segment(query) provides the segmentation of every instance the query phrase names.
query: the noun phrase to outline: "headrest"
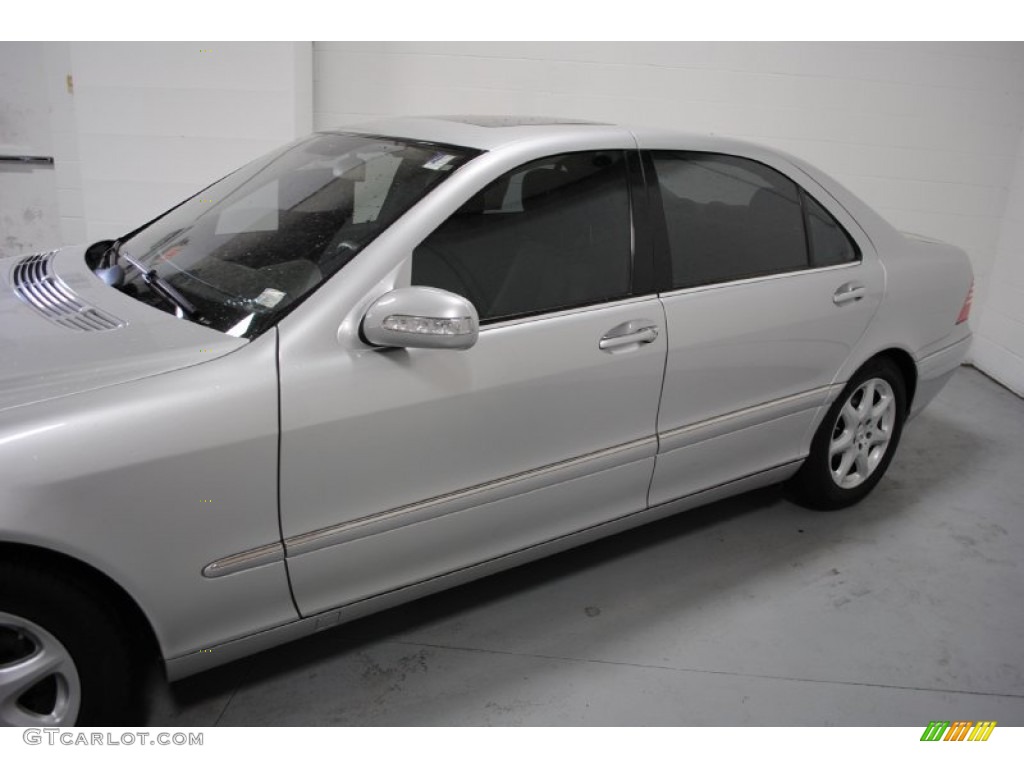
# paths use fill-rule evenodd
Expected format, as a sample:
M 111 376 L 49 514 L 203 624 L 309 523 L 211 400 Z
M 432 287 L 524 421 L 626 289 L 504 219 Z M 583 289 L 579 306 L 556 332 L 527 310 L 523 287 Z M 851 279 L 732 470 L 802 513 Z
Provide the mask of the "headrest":
M 547 194 L 565 184 L 567 174 L 559 170 L 543 168 L 539 168 L 529 171 L 523 178 L 521 196 L 524 210 L 529 210 L 543 204 Z

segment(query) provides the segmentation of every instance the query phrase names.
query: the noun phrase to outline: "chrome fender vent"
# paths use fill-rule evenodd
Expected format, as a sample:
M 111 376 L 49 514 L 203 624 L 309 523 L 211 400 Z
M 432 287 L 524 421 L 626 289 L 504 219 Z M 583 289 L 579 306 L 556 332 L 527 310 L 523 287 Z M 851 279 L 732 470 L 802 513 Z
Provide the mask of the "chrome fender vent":
M 126 325 L 123 321 L 85 303 L 53 272 L 52 263 L 57 250 L 25 257 L 15 264 L 11 276 L 14 292 L 18 297 L 49 320 L 70 329 L 86 331 L 112 330 Z

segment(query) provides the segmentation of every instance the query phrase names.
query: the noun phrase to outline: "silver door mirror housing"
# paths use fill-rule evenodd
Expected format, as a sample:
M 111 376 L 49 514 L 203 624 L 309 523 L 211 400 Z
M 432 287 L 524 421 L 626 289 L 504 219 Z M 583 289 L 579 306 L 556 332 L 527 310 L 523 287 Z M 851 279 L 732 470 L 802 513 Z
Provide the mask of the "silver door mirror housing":
M 453 293 L 432 287 L 412 286 L 393 290 L 374 301 L 363 317 L 362 333 L 365 340 L 372 345 L 386 347 L 455 349 L 468 349 L 476 343 L 479 333 L 479 320 L 477 311 L 470 301 Z

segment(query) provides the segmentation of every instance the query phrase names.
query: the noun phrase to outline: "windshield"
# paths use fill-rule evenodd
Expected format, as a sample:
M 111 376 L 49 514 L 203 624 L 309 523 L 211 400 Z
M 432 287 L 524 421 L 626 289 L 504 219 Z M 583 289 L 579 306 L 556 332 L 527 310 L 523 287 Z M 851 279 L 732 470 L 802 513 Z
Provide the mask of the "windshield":
M 139 299 L 173 312 L 180 310 L 164 291 L 154 290 L 154 276 L 177 291 L 197 310 L 191 319 L 234 336 L 252 338 L 268 328 L 351 259 L 403 213 L 474 155 L 477 151 L 400 139 L 328 132 L 302 140 L 240 168 L 121 242 L 122 265 L 129 276 L 120 289 Z M 139 263 L 150 275 L 130 265 L 128 258 Z

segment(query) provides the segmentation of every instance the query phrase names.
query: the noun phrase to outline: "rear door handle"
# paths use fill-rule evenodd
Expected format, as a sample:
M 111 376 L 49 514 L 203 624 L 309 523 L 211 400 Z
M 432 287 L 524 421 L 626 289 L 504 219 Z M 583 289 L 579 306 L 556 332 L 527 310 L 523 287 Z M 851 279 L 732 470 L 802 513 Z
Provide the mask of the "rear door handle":
M 837 305 L 842 305 L 849 302 L 860 300 L 865 294 L 865 288 L 863 284 L 855 282 L 848 282 L 837 288 L 833 296 L 833 302 Z
M 633 320 L 616 326 L 608 331 L 599 341 L 599 349 L 610 352 L 632 346 L 636 347 L 653 342 L 657 339 L 659 333 L 657 325 L 653 321 L 645 320 Z

